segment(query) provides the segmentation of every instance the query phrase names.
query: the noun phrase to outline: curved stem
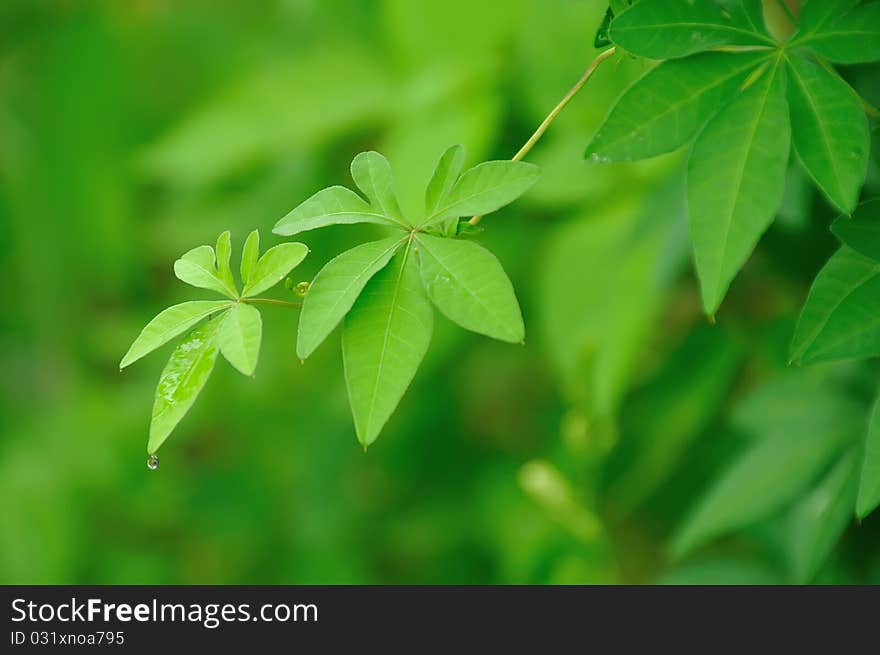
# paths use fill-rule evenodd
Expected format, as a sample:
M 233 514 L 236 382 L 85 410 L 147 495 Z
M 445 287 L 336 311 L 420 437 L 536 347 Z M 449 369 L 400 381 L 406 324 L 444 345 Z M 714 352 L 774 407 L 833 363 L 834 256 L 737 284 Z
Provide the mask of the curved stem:
M 555 119 L 592 76 L 601 63 L 617 52 L 614 46 L 598 54 L 580 78 L 551 111 L 527 141 L 513 157 L 511 161 L 519 161 L 523 159 L 540 139 Z M 471 218 L 469 222 L 472 226 L 478 224 L 483 216 L 477 215 Z
M 302 308 L 302 302 L 291 302 L 280 300 L 265 298 L 242 298 L 240 302 L 248 304 L 268 304 L 293 308 Z

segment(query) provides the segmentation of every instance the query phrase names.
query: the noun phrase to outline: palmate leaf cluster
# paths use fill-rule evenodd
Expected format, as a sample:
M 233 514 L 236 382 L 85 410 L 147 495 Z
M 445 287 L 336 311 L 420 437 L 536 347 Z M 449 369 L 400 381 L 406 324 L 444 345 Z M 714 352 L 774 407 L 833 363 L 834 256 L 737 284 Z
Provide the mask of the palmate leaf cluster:
M 214 248 L 206 244 L 190 250 L 174 263 L 174 273 L 180 280 L 197 288 L 207 289 L 227 297 L 223 300 L 185 302 L 165 309 L 147 324 L 120 362 L 120 370 L 128 366 L 176 337 L 193 328 L 176 347 L 161 375 L 156 391 L 149 432 L 148 451 L 154 454 L 191 407 L 213 370 L 218 353 L 244 375 L 253 375 L 257 364 L 262 336 L 262 320 L 260 311 L 247 301 L 274 286 L 305 258 L 309 250 L 303 243 L 285 243 L 275 246 L 259 257 L 259 232 L 255 229 L 248 237 L 242 250 L 240 269 L 242 291 L 238 291 L 230 265 L 231 253 L 231 234 L 227 231 L 220 235 Z
M 427 215 L 418 221 L 404 215 L 396 199 L 390 164 L 379 152 L 362 152 L 351 163 L 351 176 L 364 197 L 340 185 L 319 191 L 277 222 L 274 232 L 285 237 L 333 224 L 371 223 L 390 230 L 390 236 L 352 248 L 328 262 L 309 285 L 302 307 L 296 345 L 297 356 L 304 360 L 342 323 L 342 350 L 347 388 L 357 436 L 364 448 L 373 442 L 399 403 L 427 351 L 433 328 L 433 305 L 449 319 L 467 329 L 507 342 L 522 343 L 526 332 L 512 284 L 494 255 L 482 246 L 459 235 L 469 232 L 460 218 L 495 211 L 519 197 L 538 179 L 538 167 L 515 161 L 487 161 L 464 171 L 465 153 L 463 146 L 452 146 L 442 155 L 425 193 Z M 253 306 L 254 296 L 274 286 L 307 256 L 308 248 L 300 243 L 282 243 L 259 256 L 259 233 L 254 230 L 244 244 L 241 259 L 242 290 L 239 294 L 230 267 L 231 233 L 223 232 L 215 248 L 200 245 L 174 262 L 175 275 L 188 284 L 224 295 L 227 300 L 186 302 L 164 310 L 145 327 L 119 365 L 125 367 L 195 326 L 174 351 L 157 386 L 148 449 L 153 454 L 191 407 L 213 369 L 218 352 L 244 375 L 254 375 L 259 353 L 262 330 L 261 313 Z
M 651 157 L 689 146 L 687 161 L 687 197 L 691 236 L 704 307 L 711 316 L 717 311 L 730 284 L 772 222 L 782 202 L 786 172 L 792 150 L 817 187 L 834 207 L 847 215 L 855 209 L 867 169 L 870 141 L 868 121 L 860 98 L 828 63 L 864 63 L 880 58 L 880 4 L 859 5 L 854 0 L 808 0 L 803 7 L 797 29 L 786 41 L 779 41 L 766 29 L 761 0 L 666 2 L 662 0 L 641 0 L 615 17 L 608 27 L 608 37 L 623 51 L 660 62 L 631 86 L 618 100 L 588 146 L 587 155 L 597 161 L 628 161 Z
M 304 301 L 297 337 L 297 355 L 305 360 L 342 321 L 342 352 L 348 393 L 358 439 L 365 448 L 374 441 L 413 379 L 429 345 L 433 327 L 433 305 L 448 318 L 466 329 L 508 342 L 522 342 L 525 330 L 513 287 L 495 256 L 479 244 L 458 237 L 461 217 L 492 212 L 513 201 L 537 180 L 539 170 L 534 165 L 511 161 L 488 161 L 462 172 L 466 155 L 462 146 L 452 146 L 442 155 L 425 192 L 426 216 L 419 221 L 403 216 L 395 195 L 390 164 L 379 152 L 364 152 L 353 158 L 350 175 L 367 200 L 345 187 L 337 186 L 318 192 L 279 221 L 273 231 L 286 237 L 311 229 L 339 223 L 375 223 L 391 229 L 390 237 L 355 247 L 328 262 L 315 277 Z
M 732 281 L 778 213 L 792 154 L 839 216 L 831 229 L 844 245 L 818 274 L 803 309 L 791 345 L 792 363 L 803 364 L 880 355 L 880 200 L 858 201 L 867 172 L 871 134 L 863 101 L 831 65 L 880 61 L 880 3 L 849 0 L 806 0 L 790 36 L 779 40 L 765 25 L 765 5 L 759 0 L 669 2 L 644 0 L 617 9 L 604 29 L 608 39 L 625 52 L 660 62 L 622 94 L 589 144 L 587 155 L 597 161 L 627 161 L 656 156 L 687 146 L 686 195 L 692 246 L 705 312 L 714 315 Z M 865 422 L 866 407 L 851 406 L 831 382 L 804 386 L 796 375 L 789 382 L 759 390 L 745 404 L 743 416 L 773 415 L 769 408 L 789 404 L 798 412 L 744 427 L 755 439 L 709 489 L 673 539 L 672 554 L 681 555 L 715 538 L 786 511 L 783 527 L 796 581 L 810 580 L 854 514 L 862 519 L 880 504 L 880 412 L 877 403 Z

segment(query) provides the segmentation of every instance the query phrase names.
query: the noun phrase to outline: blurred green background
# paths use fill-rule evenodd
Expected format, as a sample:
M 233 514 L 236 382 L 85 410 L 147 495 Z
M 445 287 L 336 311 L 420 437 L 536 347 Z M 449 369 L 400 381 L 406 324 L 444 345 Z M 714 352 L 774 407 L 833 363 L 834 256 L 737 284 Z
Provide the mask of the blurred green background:
M 718 472 L 763 432 L 862 422 L 880 373 L 872 362 L 788 370 L 786 345 L 812 277 L 836 246 L 826 227 L 833 214 L 793 164 L 782 214 L 732 289 L 714 327 L 702 317 L 690 257 L 678 154 L 632 166 L 584 162 L 583 149 L 617 94 L 645 68 L 625 56 L 605 64 L 528 158 L 544 168 L 542 180 L 523 200 L 487 219 L 480 239 L 498 254 L 518 290 L 529 334 L 524 348 L 497 343 L 455 328 L 439 316 L 428 358 L 379 441 L 365 455 L 357 444 L 347 406 L 337 334 L 302 366 L 294 355 L 296 312 L 267 307 L 263 351 L 255 380 L 246 379 L 221 362 L 195 407 L 161 451 L 159 471 L 147 470 L 145 450 L 153 390 L 171 347 L 120 374 L 118 360 L 144 324 L 166 305 L 204 296 L 174 279 L 170 265 L 179 254 L 231 228 L 237 253 L 247 232 L 258 226 L 268 246 L 275 221 L 320 187 L 349 181 L 347 165 L 356 152 L 373 148 L 390 157 L 403 207 L 418 211 L 424 186 L 443 148 L 465 143 L 471 162 L 510 157 L 594 57 L 593 36 L 608 4 L 595 0 L 285 0 L 234 2 L 4 0 L 0 9 L 0 254 L 4 303 L 0 315 L 0 583 L 484 583 L 789 582 L 797 555 L 790 507 L 677 561 L 668 555 L 668 541 Z M 880 582 L 880 521 L 874 516 L 850 526 L 816 575 L 819 582 Z M 373 233 L 367 226 L 304 234 L 312 252 L 293 280 L 308 279 L 329 258 Z M 866 98 L 880 100 L 876 67 L 844 71 Z M 867 190 L 877 193 L 876 156 Z

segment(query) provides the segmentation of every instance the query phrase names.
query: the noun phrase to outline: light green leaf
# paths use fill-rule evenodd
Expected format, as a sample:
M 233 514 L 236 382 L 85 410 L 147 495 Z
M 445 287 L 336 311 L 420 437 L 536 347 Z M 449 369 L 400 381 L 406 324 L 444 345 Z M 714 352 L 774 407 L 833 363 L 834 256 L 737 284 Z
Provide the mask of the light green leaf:
M 672 542 L 672 552 L 678 557 L 706 542 L 760 520 L 768 518 L 794 499 L 822 470 L 852 435 L 842 431 L 827 430 L 823 427 L 817 430 L 792 431 L 777 433 L 758 439 L 725 471 L 700 500 Z
M 790 143 L 790 125 L 780 68 L 774 67 L 710 120 L 695 142 L 688 164 L 688 189 L 689 215 L 697 272 L 700 280 L 704 309 L 712 316 L 720 304 L 730 283 L 749 256 L 763 233 L 771 223 L 782 200 Z
M 834 254 L 816 276 L 800 316 L 790 348 L 792 360 L 803 364 L 829 360 L 880 355 L 880 263 L 864 256 L 845 246 Z
M 800 45 L 818 33 L 825 31 L 838 18 L 844 15 L 857 5 L 860 0 L 806 0 L 800 13 L 798 29 L 789 42 L 791 46 Z
M 231 233 L 227 230 L 220 234 L 216 243 L 217 273 L 218 278 L 228 287 L 233 290 L 237 290 L 230 266 L 231 254 Z
M 791 110 L 792 138 L 795 149 L 805 169 L 834 205 L 843 212 L 850 213 L 857 203 L 860 189 L 866 176 L 870 144 L 869 126 L 860 101 L 849 85 L 837 75 L 802 57 L 788 57 L 789 84 L 788 95 Z
M 252 297 L 272 287 L 282 280 L 295 267 L 304 259 L 309 252 L 308 247 L 301 243 L 293 242 L 276 245 L 266 251 L 258 261 L 249 284 L 243 290 L 242 297 Z
M 872 409 L 865 438 L 864 453 L 861 465 L 860 478 L 856 503 L 856 514 L 859 519 L 863 519 L 876 509 L 880 502 L 880 398 L 877 399 Z
M 609 27 L 609 36 L 614 43 L 632 54 L 652 59 L 669 59 L 682 57 L 723 45 L 773 45 L 774 41 L 770 37 L 755 31 L 751 24 L 740 12 L 730 13 L 711 0 L 670 1 L 666 0 L 642 0 L 615 18 Z
M 466 329 L 501 340 L 516 343 L 523 341 L 525 334 L 521 312 L 511 283 L 498 260 L 491 252 L 473 242 L 420 234 L 417 238 L 418 243 L 416 257 L 419 262 L 422 280 L 429 296 L 441 312 L 450 319 Z
M 505 160 L 484 162 L 466 171 L 459 179 L 445 199 L 424 222 L 425 226 L 436 224 L 448 218 L 490 213 L 512 202 L 528 190 L 537 181 L 541 170 L 535 165 L 523 162 Z
M 433 312 L 421 284 L 416 264 L 412 259 L 411 251 L 409 246 L 395 255 L 390 265 L 381 270 L 371 279 L 345 319 L 343 328 L 342 349 L 348 393 L 358 439 L 365 448 L 374 441 L 403 396 L 428 348 L 433 326 Z
M 338 324 L 350 309 L 368 281 L 380 270 L 385 267 L 391 258 L 404 243 L 404 239 L 393 237 L 379 241 L 360 245 L 339 255 L 326 264 L 312 281 L 303 303 L 297 338 L 297 356 L 304 360 L 314 351 Z
M 169 307 L 161 312 L 147 324 L 120 362 L 120 369 L 124 368 L 163 345 L 213 313 L 231 307 L 230 301 L 191 301 Z
M 872 259 L 880 261 L 880 197 L 865 202 L 858 206 L 851 217 L 843 216 L 834 221 L 831 228 L 833 233 L 848 247 Z
M 436 211 L 441 202 L 447 197 L 462 172 L 465 160 L 465 148 L 460 145 L 453 145 L 444 152 L 437 165 L 426 190 L 425 201 L 426 210 L 429 215 Z
M 260 243 L 259 230 L 253 230 L 247 238 L 243 247 L 242 252 L 240 270 L 243 286 L 246 287 L 250 283 L 259 258 L 259 247 Z
M 401 217 L 401 211 L 394 191 L 391 167 L 387 159 L 379 153 L 374 151 L 369 151 L 358 154 L 351 163 L 351 175 L 358 187 L 369 200 L 373 207 L 387 217 L 405 224 Z
M 853 510 L 858 489 L 858 451 L 852 450 L 842 456 L 838 462 L 813 490 L 795 504 L 788 517 L 788 532 L 787 549 L 795 584 L 808 584 L 827 558 L 842 533 L 853 517 Z
M 587 155 L 598 161 L 628 161 L 651 157 L 671 151 L 690 141 L 721 105 L 731 99 L 748 76 L 749 72 L 769 56 L 765 53 L 705 53 L 684 59 L 662 62 L 628 88 L 617 102 L 587 148 Z
M 216 291 L 233 299 L 238 296 L 234 286 L 230 286 L 220 278 L 217 271 L 214 250 L 210 246 L 204 245 L 190 250 L 174 263 L 174 273 L 182 281 L 193 286 Z
M 305 231 L 336 224 L 371 223 L 389 227 L 401 227 L 402 223 L 382 214 L 379 210 L 372 207 L 353 191 L 341 186 L 333 186 L 320 191 L 299 205 L 276 223 L 273 232 L 283 236 L 290 236 Z
M 262 334 L 262 322 L 260 312 L 253 306 L 242 303 L 236 303 L 224 316 L 218 335 L 218 344 L 220 351 L 229 362 L 244 375 L 253 375 L 255 370 L 259 354 Z
M 843 64 L 851 64 L 871 62 L 880 59 L 880 3 L 872 2 L 857 7 L 842 16 L 836 17 L 824 24 L 822 28 L 798 40 L 798 45 L 805 45 L 832 62 Z
M 157 387 L 153 409 L 148 446 L 148 453 L 155 453 L 188 411 L 204 386 L 213 369 L 218 351 L 217 334 L 224 317 L 219 315 L 194 329 L 176 348 L 162 373 Z

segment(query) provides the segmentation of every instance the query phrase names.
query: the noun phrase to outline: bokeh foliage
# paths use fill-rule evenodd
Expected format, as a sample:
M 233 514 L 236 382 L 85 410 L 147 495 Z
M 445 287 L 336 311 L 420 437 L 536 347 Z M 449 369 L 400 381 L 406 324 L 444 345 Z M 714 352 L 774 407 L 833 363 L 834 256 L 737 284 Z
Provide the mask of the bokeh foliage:
M 244 379 L 223 361 L 154 473 L 146 469 L 142 448 L 162 356 L 119 374 L 118 359 L 146 321 L 167 305 L 196 298 L 170 271 L 178 255 L 231 229 L 236 252 L 255 226 L 266 235 L 280 217 L 319 188 L 344 181 L 353 154 L 377 148 L 393 162 L 402 209 L 417 213 L 437 154 L 453 142 L 467 145 L 468 163 L 511 156 L 595 54 L 591 43 L 608 4 L 595 0 L 383 0 L 285 0 L 239 3 L 145 1 L 124 3 L 13 0 L 0 6 L 0 258 L 3 268 L 0 419 L 0 581 L 7 583 L 199 583 L 880 582 L 879 518 L 841 522 L 823 499 L 839 496 L 849 460 L 844 454 L 863 432 L 879 376 L 875 362 L 787 367 L 787 346 L 811 281 L 838 246 L 828 229 L 835 214 L 792 159 L 781 214 L 732 286 L 714 327 L 706 324 L 689 255 L 680 154 L 629 164 L 583 162 L 583 150 L 617 96 L 644 70 L 644 63 L 623 57 L 600 70 L 528 158 L 543 168 L 541 181 L 517 204 L 487 218 L 480 239 L 496 253 L 516 286 L 526 323 L 526 347 L 498 343 L 458 330 L 438 315 L 428 357 L 383 438 L 365 456 L 354 439 L 335 334 L 302 366 L 295 356 L 296 312 L 266 307 L 262 355 L 255 379 Z M 304 234 L 312 253 L 295 272 L 305 281 L 335 254 L 376 236 L 368 226 Z M 680 530 L 731 476 L 736 493 L 721 504 L 727 525 L 705 524 L 703 536 Z M 840 71 L 869 102 L 880 103 L 877 66 L 851 66 Z M 880 181 L 876 137 L 864 196 L 876 195 Z M 840 524 L 846 532 L 827 545 L 816 527 Z

